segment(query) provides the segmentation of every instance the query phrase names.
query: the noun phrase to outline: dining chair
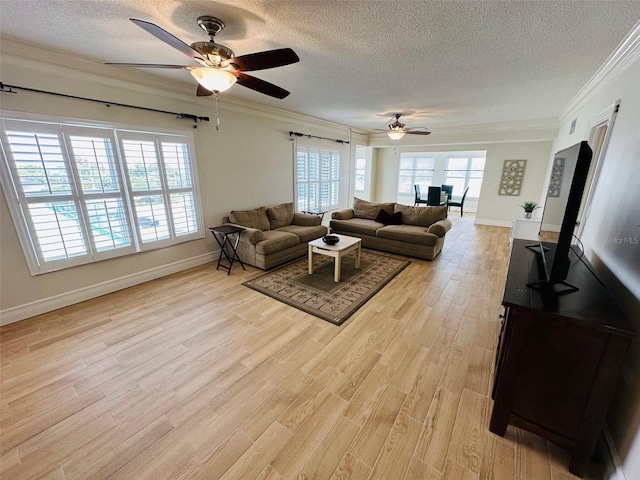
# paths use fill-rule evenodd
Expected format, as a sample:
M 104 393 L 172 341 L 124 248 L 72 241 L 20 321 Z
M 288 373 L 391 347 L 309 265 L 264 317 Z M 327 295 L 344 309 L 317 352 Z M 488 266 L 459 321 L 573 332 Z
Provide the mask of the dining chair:
M 465 190 L 460 202 L 450 201 L 448 202 L 448 206 L 451 207 L 460 207 L 461 211 L 461 216 L 463 216 L 463 207 L 466 196 L 469 189 L 469 187 L 468 186 Z
M 431 186 L 428 188 L 427 199 L 427 206 L 440 206 L 444 204 L 441 200 L 441 188 L 436 186 Z
M 421 198 L 421 194 L 420 187 L 418 184 L 414 184 L 415 199 L 414 200 L 414 206 L 419 206 L 419 204 L 427 204 L 427 200 Z
M 441 185 L 441 187 L 442 190 L 447 193 L 447 202 L 451 201 L 452 197 L 452 194 L 454 186 L 452 185 L 444 185 L 445 184 Z

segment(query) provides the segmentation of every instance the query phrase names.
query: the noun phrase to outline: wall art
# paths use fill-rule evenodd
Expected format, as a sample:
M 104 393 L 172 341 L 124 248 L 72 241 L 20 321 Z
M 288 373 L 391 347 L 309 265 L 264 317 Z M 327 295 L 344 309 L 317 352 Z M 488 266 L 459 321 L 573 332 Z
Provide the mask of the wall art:
M 561 189 L 564 170 L 564 158 L 555 158 L 553 163 L 550 181 L 547 196 L 552 197 L 559 197 L 560 195 Z
M 502 175 L 499 188 L 499 195 L 516 196 L 520 195 L 520 193 L 524 176 L 526 164 L 526 160 L 504 160 Z

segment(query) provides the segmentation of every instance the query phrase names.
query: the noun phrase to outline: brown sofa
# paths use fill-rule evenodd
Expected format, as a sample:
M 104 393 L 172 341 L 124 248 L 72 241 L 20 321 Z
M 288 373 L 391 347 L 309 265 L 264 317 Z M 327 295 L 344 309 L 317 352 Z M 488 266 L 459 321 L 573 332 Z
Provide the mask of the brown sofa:
M 321 216 L 294 212 L 293 202 L 267 208 L 263 206 L 252 210 L 233 211 L 222 220 L 228 224 L 240 226 L 246 229 L 240 236 L 238 247 L 238 255 L 243 262 L 264 270 L 270 269 L 307 254 L 309 241 L 322 237 L 327 233 L 327 228 L 321 225 Z
M 363 247 L 375 249 L 429 260 L 433 260 L 443 248 L 445 235 L 452 225 L 447 218 L 447 206 L 437 207 L 432 206 L 422 207 L 413 207 L 395 203 L 376 203 L 354 198 L 353 208 L 334 212 L 330 224 L 331 232 L 361 238 Z

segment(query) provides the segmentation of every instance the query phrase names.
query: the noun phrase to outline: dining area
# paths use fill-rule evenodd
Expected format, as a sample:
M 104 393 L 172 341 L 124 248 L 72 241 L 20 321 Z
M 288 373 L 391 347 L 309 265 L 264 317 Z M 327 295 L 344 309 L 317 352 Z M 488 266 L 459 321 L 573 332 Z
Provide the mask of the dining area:
M 447 206 L 447 211 L 452 207 L 456 207 L 460 208 L 460 214 L 463 215 L 464 203 L 469 188 L 467 187 L 459 201 L 453 200 L 453 192 L 454 186 L 452 185 L 428 186 L 426 197 L 418 184 L 414 184 L 414 206 Z

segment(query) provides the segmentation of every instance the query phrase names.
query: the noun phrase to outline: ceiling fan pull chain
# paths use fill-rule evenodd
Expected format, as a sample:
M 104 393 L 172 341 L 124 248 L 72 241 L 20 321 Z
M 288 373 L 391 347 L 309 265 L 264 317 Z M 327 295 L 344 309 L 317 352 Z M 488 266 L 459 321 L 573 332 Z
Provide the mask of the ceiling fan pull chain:
M 218 92 L 216 91 L 214 91 L 215 100 L 216 116 L 216 131 L 219 131 L 219 127 L 220 123 L 218 108 Z

